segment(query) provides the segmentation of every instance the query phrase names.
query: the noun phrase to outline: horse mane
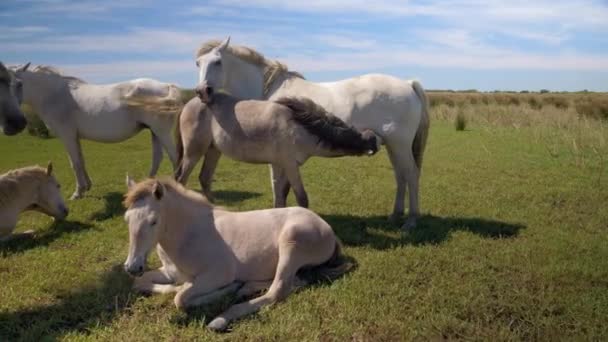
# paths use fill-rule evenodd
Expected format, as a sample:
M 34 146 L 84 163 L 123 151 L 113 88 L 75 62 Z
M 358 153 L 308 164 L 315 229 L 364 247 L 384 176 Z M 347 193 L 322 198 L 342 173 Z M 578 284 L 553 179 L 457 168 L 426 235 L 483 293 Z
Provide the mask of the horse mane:
M 378 150 L 377 139 L 375 134 L 370 130 L 359 131 L 339 118 L 329 113 L 320 105 L 308 98 L 302 97 L 283 97 L 273 101 L 287 107 L 291 110 L 294 121 L 301 125 L 310 133 L 318 137 L 321 145 L 331 150 L 343 151 L 349 154 L 359 155 L 364 154 L 375 154 Z
M 168 178 L 159 179 L 153 178 L 149 178 L 136 184 L 125 194 L 123 202 L 124 207 L 128 209 L 136 202 L 154 194 L 154 186 L 157 182 L 161 183 L 166 191 L 174 192 L 203 204 L 204 205 L 213 208 L 214 207 L 205 196 L 199 193 L 189 190 L 180 184 L 173 180 Z
M 73 76 L 69 76 L 64 74 L 56 68 L 52 66 L 48 65 L 39 65 L 39 66 L 34 67 L 33 72 L 46 74 L 58 76 L 65 80 L 71 85 L 76 85 L 83 84 L 87 83 L 87 82 L 79 78 Z
M 263 91 L 266 96 L 270 88 L 270 87 L 279 75 L 286 73 L 289 76 L 304 79 L 303 75 L 294 71 L 290 71 L 286 65 L 276 60 L 267 59 L 262 54 L 251 48 L 237 45 L 228 45 L 227 51 L 233 55 L 250 63 L 264 68 L 263 82 L 264 86 Z M 222 42 L 218 40 L 210 40 L 210 41 L 203 43 L 196 53 L 196 58 L 208 53 L 213 49 L 220 45 Z
M 7 173 L 0 175 L 0 208 L 7 205 L 22 194 L 24 183 L 29 185 L 35 182 L 40 182 L 44 180 L 48 177 L 46 169 L 38 166 L 31 166 L 9 171 Z

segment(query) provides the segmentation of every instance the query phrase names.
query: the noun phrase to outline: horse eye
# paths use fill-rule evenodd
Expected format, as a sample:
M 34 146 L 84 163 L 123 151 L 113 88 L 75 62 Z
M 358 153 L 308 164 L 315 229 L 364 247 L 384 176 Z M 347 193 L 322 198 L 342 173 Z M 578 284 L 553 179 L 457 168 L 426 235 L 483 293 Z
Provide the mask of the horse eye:
M 157 224 L 157 220 L 153 220 L 150 224 L 151 226 L 155 226 Z
M 213 63 L 216 65 L 221 66 L 222 62 L 221 60 L 218 60 Z
M 198 68 L 200 66 L 198 61 L 195 62 L 195 63 Z

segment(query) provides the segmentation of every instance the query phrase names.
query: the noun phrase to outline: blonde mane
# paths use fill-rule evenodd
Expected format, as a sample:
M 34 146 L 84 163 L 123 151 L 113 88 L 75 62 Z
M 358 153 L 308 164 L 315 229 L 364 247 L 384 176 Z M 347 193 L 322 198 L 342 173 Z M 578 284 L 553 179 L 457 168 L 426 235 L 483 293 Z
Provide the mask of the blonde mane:
M 149 178 L 134 185 L 125 195 L 123 202 L 124 207 L 128 209 L 136 202 L 154 194 L 154 185 L 157 181 L 164 186 L 165 191 L 170 191 L 181 195 L 199 202 L 211 208 L 214 207 L 205 196 L 187 189 L 182 185 L 171 179 L 161 179 Z
M 46 172 L 46 169 L 38 166 L 32 166 L 23 168 L 12 170 L 4 174 L 0 175 L 0 208 L 8 204 L 13 200 L 21 196 L 25 185 L 30 185 L 35 182 L 38 183 L 45 181 L 48 176 Z
M 75 85 L 84 84 L 87 83 L 83 80 L 79 78 L 72 76 L 68 76 L 59 71 L 58 69 L 49 65 L 40 65 L 35 67 L 32 71 L 38 73 L 39 73 L 58 76 L 67 81 L 70 85 Z
M 265 97 L 273 83 L 281 74 L 287 74 L 288 76 L 300 78 L 304 79 L 303 75 L 294 71 L 290 71 L 286 65 L 276 60 L 267 59 L 260 53 L 251 48 L 243 46 L 238 46 L 229 45 L 226 50 L 233 55 L 247 62 L 264 68 L 263 83 L 263 90 Z M 212 40 L 202 44 L 202 46 L 196 51 L 196 58 L 208 53 L 213 49 L 221 44 L 221 41 L 217 40 Z

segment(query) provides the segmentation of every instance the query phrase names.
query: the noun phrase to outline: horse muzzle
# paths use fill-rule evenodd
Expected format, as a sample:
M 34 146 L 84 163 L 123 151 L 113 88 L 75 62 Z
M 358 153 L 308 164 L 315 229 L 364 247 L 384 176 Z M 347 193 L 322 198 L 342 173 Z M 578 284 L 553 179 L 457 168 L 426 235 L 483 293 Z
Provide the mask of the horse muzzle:
M 5 123 L 3 127 L 4 134 L 8 136 L 16 135 L 17 134 L 24 130 L 27 124 L 27 123 L 26 119 L 22 116 L 12 116 L 7 118 L 6 117 Z
M 144 271 L 144 267 L 143 264 L 136 263 L 130 264 L 125 263 L 124 266 L 125 271 L 130 275 L 135 277 L 139 277 L 143 275 Z
M 201 84 L 200 84 L 195 88 L 195 92 L 199 98 L 200 98 L 203 103 L 209 103 L 211 100 L 213 93 L 213 88 L 209 86 L 205 83 Z

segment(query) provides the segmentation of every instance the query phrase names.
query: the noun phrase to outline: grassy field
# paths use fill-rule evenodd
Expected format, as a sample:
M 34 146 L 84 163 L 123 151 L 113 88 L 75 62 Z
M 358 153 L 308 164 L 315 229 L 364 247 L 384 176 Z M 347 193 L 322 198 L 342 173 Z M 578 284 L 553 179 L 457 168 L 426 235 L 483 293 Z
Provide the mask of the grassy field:
M 205 321 L 229 305 L 229 300 L 184 314 L 175 309 L 171 295 L 143 297 L 130 291 L 131 280 L 120 268 L 127 254 L 128 238 L 121 205 L 126 171 L 140 179 L 147 171 L 152 156 L 146 132 L 122 144 L 108 145 L 84 142 L 84 151 L 94 188 L 84 199 L 69 203 L 71 212 L 67 222 L 57 223 L 41 214 L 24 213 L 17 230 L 37 229 L 32 239 L 0 244 L 0 341 L 53 339 L 70 340 L 277 340 L 343 340 L 369 341 L 428 339 L 523 340 L 604 340 L 608 339 L 608 124 L 577 112 L 573 101 L 566 107 L 549 103 L 537 108 L 520 99 L 520 103 L 434 102 L 432 127 L 422 175 L 421 206 L 424 215 L 417 228 L 402 237 L 398 228 L 386 220 L 393 203 L 394 183 L 386 152 L 370 158 L 313 159 L 302 169 L 312 208 L 331 224 L 344 243 L 346 253 L 357 261 L 358 269 L 333 283 L 311 287 L 290 296 L 286 301 L 234 324 L 229 334 L 215 334 L 205 330 Z M 214 186 L 218 204 L 237 210 L 268 208 L 272 201 L 267 166 L 242 164 L 222 158 Z M 43 140 L 23 134 L 14 138 L 0 137 L 0 171 L 52 160 L 67 198 L 75 184 L 64 149 L 56 139 Z M 460 113 L 467 119 L 464 131 L 454 130 L 454 119 Z M 169 164 L 165 161 L 161 174 L 170 174 Z M 195 176 L 189 186 L 199 189 Z

